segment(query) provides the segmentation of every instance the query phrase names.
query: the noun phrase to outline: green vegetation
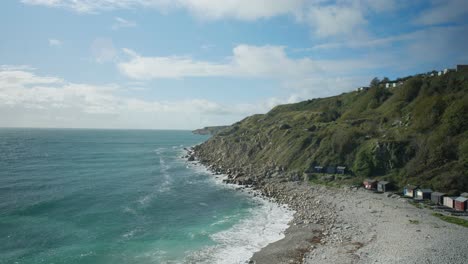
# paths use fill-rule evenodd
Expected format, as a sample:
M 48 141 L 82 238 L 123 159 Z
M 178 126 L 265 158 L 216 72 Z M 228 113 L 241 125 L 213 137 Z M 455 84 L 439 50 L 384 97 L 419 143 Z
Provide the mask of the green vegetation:
M 417 224 L 415 225 L 420 224 L 420 221 L 418 220 L 411 220 L 410 218 L 409 223 L 412 224 Z
M 401 187 L 407 184 L 416 184 L 436 190 L 451 193 L 468 190 L 468 76 L 462 73 L 452 72 L 442 76 L 428 77 L 421 76 L 405 77 L 403 85 L 393 88 L 384 88 L 377 80 L 373 80 L 370 89 L 366 91 L 345 93 L 338 96 L 304 101 L 299 103 L 277 106 L 267 114 L 251 116 L 221 131 L 204 145 L 212 147 L 213 155 L 227 164 L 233 164 L 237 167 L 261 172 L 268 168 L 284 168 L 285 171 L 301 175 L 305 172 L 313 172 L 314 166 L 346 166 L 349 177 L 345 179 L 339 178 L 333 181 L 340 182 L 358 182 L 367 177 L 392 181 Z M 312 181 L 322 181 L 318 177 Z
M 451 216 L 447 216 L 439 213 L 433 213 L 433 215 L 447 222 L 455 224 L 466 227 L 468 227 L 468 220 L 463 219 Z
M 192 133 L 196 134 L 205 135 L 215 135 L 225 129 L 229 127 L 227 126 L 214 126 L 210 127 L 205 127 L 201 129 L 197 129 L 192 131 Z

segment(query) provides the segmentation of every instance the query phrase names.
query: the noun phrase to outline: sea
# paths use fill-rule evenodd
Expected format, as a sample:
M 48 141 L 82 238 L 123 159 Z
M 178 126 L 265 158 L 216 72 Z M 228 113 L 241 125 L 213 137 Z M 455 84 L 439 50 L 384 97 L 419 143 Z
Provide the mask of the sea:
M 245 263 L 254 253 L 267 245 L 284 237 L 283 233 L 294 213 L 287 208 L 254 195 L 250 191 L 242 190 L 235 186 L 221 183 L 222 176 L 214 176 L 200 164 L 186 162 L 184 149 L 204 142 L 209 136 L 194 135 L 189 131 L 143 130 L 42 129 L 27 129 L 1 128 L 0 133 L 0 263 L 48 263 L 211 263 Z

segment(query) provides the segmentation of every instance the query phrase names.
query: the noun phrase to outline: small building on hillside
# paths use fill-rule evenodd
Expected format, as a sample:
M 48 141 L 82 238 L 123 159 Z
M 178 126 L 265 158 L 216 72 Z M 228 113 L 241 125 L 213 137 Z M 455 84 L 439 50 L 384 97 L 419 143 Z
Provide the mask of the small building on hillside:
M 369 87 L 368 87 L 362 86 L 364 87 L 359 87 L 355 90 L 359 92 L 370 90 L 369 89 Z
M 461 193 L 460 196 L 463 197 L 468 198 L 468 192 L 463 192 L 465 193 Z
M 464 197 L 459 197 L 454 200 L 454 209 L 458 211 L 466 211 L 467 209 L 468 198 Z
M 336 167 L 334 166 L 327 166 L 326 171 L 327 174 L 335 174 L 336 172 Z
M 377 191 L 380 192 L 386 192 L 392 189 L 392 186 L 390 182 L 386 181 L 379 181 L 377 184 Z
M 363 182 L 364 188 L 369 190 L 373 190 L 377 188 L 377 183 L 379 183 L 375 180 L 368 179 Z
M 323 173 L 323 166 L 315 166 L 314 168 L 314 172 L 319 173 Z
M 410 185 L 406 185 L 404 188 L 403 192 L 404 196 L 412 198 L 415 196 L 415 190 L 420 187 L 418 186 Z
M 450 208 L 454 208 L 454 200 L 458 197 L 453 197 L 445 196 L 443 199 L 443 205 Z
M 415 194 L 414 199 L 421 200 L 429 200 L 431 199 L 431 195 L 432 191 L 431 189 L 416 189 L 416 190 Z
M 468 72 L 468 65 L 457 65 L 457 72 Z
M 346 170 L 346 167 L 344 166 L 337 166 L 336 170 L 337 174 L 345 174 Z
M 436 192 L 432 192 L 431 195 L 431 201 L 435 204 L 439 205 L 443 205 L 443 198 L 444 198 L 446 194 L 444 193 Z

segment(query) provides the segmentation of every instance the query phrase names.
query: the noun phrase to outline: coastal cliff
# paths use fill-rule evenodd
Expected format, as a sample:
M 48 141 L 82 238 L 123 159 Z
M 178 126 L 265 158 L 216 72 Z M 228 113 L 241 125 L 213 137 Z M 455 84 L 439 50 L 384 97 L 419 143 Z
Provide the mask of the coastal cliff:
M 192 132 L 193 134 L 206 135 L 215 135 L 221 131 L 229 127 L 227 126 L 209 126 L 211 127 L 206 127 L 199 129 L 193 130 Z
M 195 157 L 216 172 L 228 174 L 227 182 L 239 184 L 253 184 L 260 186 L 270 182 L 301 181 L 305 180 L 337 183 L 358 184 L 365 178 L 370 177 L 392 181 L 400 187 L 408 183 L 421 185 L 441 191 L 452 193 L 468 190 L 467 170 L 468 166 L 468 78 L 465 73 L 451 72 L 444 75 L 435 77 L 421 76 L 407 77 L 398 87 L 388 88 L 378 84 L 368 89 L 326 98 L 308 100 L 299 103 L 277 106 L 266 114 L 254 115 L 221 130 L 206 142 L 194 148 Z M 345 174 L 325 175 L 314 172 L 315 166 L 342 166 L 347 168 Z

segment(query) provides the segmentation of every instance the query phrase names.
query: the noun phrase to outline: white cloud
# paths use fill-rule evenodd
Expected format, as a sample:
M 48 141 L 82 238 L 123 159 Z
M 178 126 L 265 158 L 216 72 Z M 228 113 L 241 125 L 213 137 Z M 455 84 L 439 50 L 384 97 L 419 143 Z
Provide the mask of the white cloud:
M 300 9 L 305 1 L 303 0 L 226 0 L 222 1 L 214 0 L 96 0 L 92 1 L 86 0 L 22 0 L 23 3 L 33 5 L 41 5 L 51 7 L 61 7 L 68 8 L 83 13 L 91 13 L 106 10 L 127 8 L 153 8 L 162 9 L 181 8 L 186 9 L 193 14 L 202 18 L 211 19 L 216 19 L 224 17 L 229 17 L 244 20 L 254 20 L 260 18 L 264 18 L 293 13 Z
M 301 76 L 313 73 L 319 69 L 312 60 L 308 58 L 296 59 L 289 58 L 285 52 L 284 47 L 278 46 L 260 46 L 238 45 L 233 50 L 232 56 L 225 61 L 220 62 L 198 61 L 188 57 L 144 57 L 129 49 L 123 49 L 130 57 L 129 61 L 119 63 L 118 67 L 122 73 L 133 79 L 139 79 L 143 80 L 148 79 L 217 76 L 256 77 L 291 78 L 295 76 Z
M 94 13 L 117 9 L 152 8 L 164 12 L 181 9 L 185 10 L 197 18 L 204 20 L 234 19 L 246 21 L 252 21 L 260 19 L 266 19 L 279 16 L 290 16 L 301 22 L 309 24 L 314 30 L 318 36 L 325 37 L 341 34 L 348 34 L 367 23 L 365 15 L 371 12 L 386 12 L 395 10 L 397 6 L 396 0 L 360 0 L 356 1 L 344 0 L 329 1 L 325 0 L 203 0 L 79 0 L 21 0 L 26 4 L 69 9 L 82 13 Z M 118 19 L 115 28 L 134 26 L 133 22 Z
M 314 30 L 316 34 L 321 37 L 327 37 L 339 35 L 356 34 L 355 30 L 366 24 L 367 22 L 363 15 L 362 10 L 356 7 L 340 6 L 326 6 L 324 7 L 317 7 L 310 9 L 309 13 L 307 14 L 306 19 Z
M 174 56 L 164 57 L 145 57 L 131 50 L 125 49 L 130 59 L 117 64 L 121 73 L 135 80 L 174 79 L 189 77 L 194 78 L 222 77 L 235 78 L 256 78 L 274 81 L 278 86 L 295 95 L 296 100 L 309 98 L 331 96 L 367 84 L 372 77 L 368 72 L 391 66 L 398 66 L 401 61 L 380 56 L 371 57 L 364 59 L 313 60 L 307 57 L 299 58 L 292 58 L 287 55 L 285 47 L 277 46 L 261 46 L 239 45 L 234 48 L 231 56 L 219 61 L 201 61 L 188 57 L 178 57 Z M 280 100 L 284 103 L 288 101 Z
M 290 0 L 286 1 L 282 0 L 226 0 L 222 1 L 214 0 L 178 0 L 176 5 L 187 9 L 198 17 L 209 19 L 216 19 L 228 17 L 243 20 L 255 20 L 261 18 L 267 18 L 282 15 L 294 14 L 299 11 L 306 1 L 302 0 Z
M 434 25 L 452 22 L 455 22 L 460 19 L 465 18 L 468 14 L 468 4 L 466 0 L 432 0 L 432 6 L 420 14 L 415 20 L 416 23 L 424 25 Z
M 29 127 L 82 127 L 105 128 L 171 128 L 186 129 L 218 124 L 230 124 L 248 115 L 256 113 L 266 112 L 271 106 L 286 101 L 276 100 L 272 103 L 270 99 L 253 104 L 240 104 L 224 105 L 204 99 L 197 99 L 170 101 L 147 100 L 129 96 L 124 93 L 125 89 L 116 85 L 99 85 L 72 83 L 56 77 L 42 76 L 36 74 L 32 71 L 0 69 L 0 126 Z
M 0 65 L 0 70 L 3 71 L 8 71 L 21 70 L 25 70 L 30 71 L 35 70 L 35 68 L 29 65 Z
M 63 42 L 57 39 L 49 38 L 51 39 L 48 39 L 49 46 L 54 47 L 58 47 L 62 46 L 63 43 L 61 43 Z
M 304 49 L 299 49 L 296 51 L 304 51 L 323 50 L 345 48 L 371 48 L 380 46 L 391 45 L 396 42 L 409 41 L 413 40 L 417 38 L 418 32 L 413 32 L 411 33 L 405 34 L 387 37 L 380 38 L 358 39 L 351 39 L 346 41 L 338 42 L 330 42 L 314 45 L 313 47 Z
M 115 17 L 114 20 L 114 24 L 112 25 L 112 29 L 115 30 L 117 30 L 123 28 L 128 28 L 135 27 L 137 26 L 136 22 L 127 20 L 120 17 Z

